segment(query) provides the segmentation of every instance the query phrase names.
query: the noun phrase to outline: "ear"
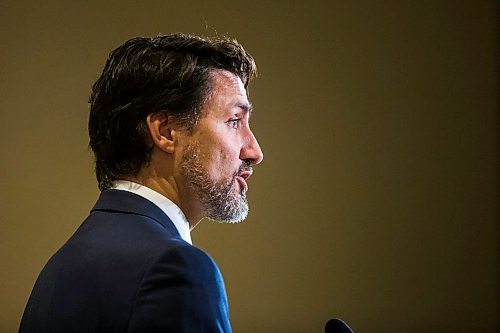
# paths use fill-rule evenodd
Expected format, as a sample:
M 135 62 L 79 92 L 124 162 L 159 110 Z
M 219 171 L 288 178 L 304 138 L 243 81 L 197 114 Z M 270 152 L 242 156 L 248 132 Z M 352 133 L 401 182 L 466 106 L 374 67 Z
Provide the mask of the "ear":
M 172 119 L 167 115 L 163 112 L 156 112 L 147 116 L 146 121 L 150 134 L 152 140 L 155 146 L 167 153 L 174 153 L 174 131 Z

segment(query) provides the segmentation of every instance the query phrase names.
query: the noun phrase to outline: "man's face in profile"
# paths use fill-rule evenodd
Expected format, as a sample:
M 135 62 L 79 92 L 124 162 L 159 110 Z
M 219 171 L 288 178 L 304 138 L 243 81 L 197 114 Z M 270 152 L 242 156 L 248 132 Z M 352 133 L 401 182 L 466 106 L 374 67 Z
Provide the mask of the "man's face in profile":
M 251 109 L 244 86 L 240 78 L 229 72 L 221 70 L 215 70 L 212 74 L 212 91 L 203 108 L 201 117 L 192 134 L 187 136 L 182 154 L 181 164 L 182 176 L 191 196 L 197 201 L 204 211 L 204 216 L 214 220 L 228 222 L 239 222 L 246 218 L 248 211 L 248 206 L 246 194 L 248 187 L 246 180 L 252 173 L 252 166 L 262 161 L 263 155 L 259 145 L 249 126 L 249 120 Z

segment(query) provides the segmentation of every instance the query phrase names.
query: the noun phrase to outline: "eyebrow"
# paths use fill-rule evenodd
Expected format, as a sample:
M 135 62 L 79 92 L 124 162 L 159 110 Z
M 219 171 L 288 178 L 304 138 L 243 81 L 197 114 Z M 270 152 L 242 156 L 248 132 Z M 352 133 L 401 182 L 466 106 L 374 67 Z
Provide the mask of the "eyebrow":
M 251 103 L 238 103 L 234 106 L 237 107 L 243 110 L 244 112 L 249 113 L 251 114 L 253 110 L 253 107 Z

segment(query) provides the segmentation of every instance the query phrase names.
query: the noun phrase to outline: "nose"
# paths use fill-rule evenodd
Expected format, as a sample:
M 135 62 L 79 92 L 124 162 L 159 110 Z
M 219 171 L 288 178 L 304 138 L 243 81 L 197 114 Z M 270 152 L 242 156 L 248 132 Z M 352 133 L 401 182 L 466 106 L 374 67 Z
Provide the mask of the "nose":
M 249 131 L 248 139 L 245 144 L 242 148 L 240 152 L 240 159 L 249 161 L 251 165 L 256 165 L 262 162 L 263 158 L 263 153 L 257 140 L 254 135 L 252 131 Z

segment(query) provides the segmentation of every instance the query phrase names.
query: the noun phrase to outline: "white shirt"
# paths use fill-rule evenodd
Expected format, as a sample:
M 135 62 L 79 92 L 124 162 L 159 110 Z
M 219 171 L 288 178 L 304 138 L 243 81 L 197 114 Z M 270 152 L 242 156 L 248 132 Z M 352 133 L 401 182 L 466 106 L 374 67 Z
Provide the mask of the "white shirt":
M 184 214 L 179 207 L 166 197 L 155 191 L 145 186 L 134 182 L 123 180 L 113 181 L 112 189 L 122 190 L 134 193 L 150 201 L 161 209 L 172 221 L 179 233 L 182 239 L 190 244 L 192 244 L 190 233 L 189 224 Z

